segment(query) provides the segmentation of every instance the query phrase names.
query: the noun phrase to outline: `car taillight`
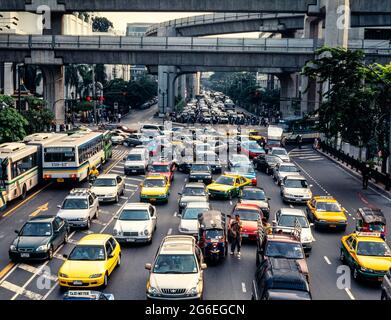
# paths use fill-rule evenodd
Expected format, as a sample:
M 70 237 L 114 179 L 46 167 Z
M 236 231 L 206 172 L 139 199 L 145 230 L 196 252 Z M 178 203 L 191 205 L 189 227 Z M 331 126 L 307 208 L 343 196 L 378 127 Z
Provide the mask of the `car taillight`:
M 44 177 L 45 180 L 50 179 L 51 179 L 51 175 L 47 174 L 45 174 Z
M 71 174 L 70 177 L 71 179 L 76 180 L 77 178 L 77 174 Z
M 257 185 L 257 179 L 255 178 L 253 179 L 252 180 L 252 185 L 255 186 Z

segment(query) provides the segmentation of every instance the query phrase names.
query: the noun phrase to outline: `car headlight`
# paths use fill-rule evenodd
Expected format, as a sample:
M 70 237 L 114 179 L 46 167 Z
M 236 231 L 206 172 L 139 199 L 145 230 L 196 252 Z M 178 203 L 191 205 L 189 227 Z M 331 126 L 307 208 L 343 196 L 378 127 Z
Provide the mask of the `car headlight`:
M 182 202 L 180 202 L 180 207 L 185 207 L 186 205 L 186 203 Z
M 114 229 L 113 230 L 113 235 L 116 236 L 120 236 L 122 233 L 120 230 Z
M 338 223 L 346 223 L 348 221 L 344 220 L 339 220 Z
M 146 228 L 144 231 L 144 235 L 147 236 L 149 235 L 149 232 Z
M 59 273 L 59 277 L 65 278 L 69 278 L 69 276 L 67 274 L 63 273 Z
M 96 273 L 98 274 L 93 274 L 88 277 L 92 279 L 94 278 L 98 278 L 102 276 L 102 273 Z
M 108 195 L 110 197 L 116 197 L 117 195 L 117 193 L 113 193 Z
M 196 287 L 191 288 L 188 292 L 188 295 L 190 295 L 194 296 L 198 294 L 198 291 Z
M 157 288 L 150 286 L 149 285 L 148 292 L 150 295 L 157 295 L 158 293 L 158 292 Z
M 46 245 L 42 245 L 37 248 L 36 251 L 40 252 L 44 251 L 48 251 L 49 249 L 49 244 L 44 244 Z
M 366 272 L 373 273 L 374 271 L 374 270 L 363 267 L 360 267 L 360 270 L 364 272 Z
M 10 244 L 10 251 L 16 251 L 17 249 L 17 247 L 16 246 L 12 244 L 11 246 Z
M 312 237 L 310 236 L 304 236 L 302 239 L 303 242 L 311 242 L 312 241 Z

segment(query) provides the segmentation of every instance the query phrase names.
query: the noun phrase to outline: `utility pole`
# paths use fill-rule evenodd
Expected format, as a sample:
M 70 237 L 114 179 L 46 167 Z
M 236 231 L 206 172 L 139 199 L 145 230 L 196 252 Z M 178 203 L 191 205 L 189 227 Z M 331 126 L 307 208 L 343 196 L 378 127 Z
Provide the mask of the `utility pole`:
M 96 97 L 96 91 L 95 74 L 95 64 L 93 64 L 92 67 L 92 75 L 93 93 L 93 101 L 94 119 L 94 123 L 97 124 L 98 124 L 97 119 L 97 114 Z

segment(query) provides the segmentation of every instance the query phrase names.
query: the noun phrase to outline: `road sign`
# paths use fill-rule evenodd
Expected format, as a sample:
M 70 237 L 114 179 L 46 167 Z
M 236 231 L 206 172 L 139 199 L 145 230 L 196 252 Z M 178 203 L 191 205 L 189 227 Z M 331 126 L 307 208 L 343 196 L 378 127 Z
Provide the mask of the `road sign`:
M 114 109 L 117 110 L 118 110 L 118 102 L 114 102 Z

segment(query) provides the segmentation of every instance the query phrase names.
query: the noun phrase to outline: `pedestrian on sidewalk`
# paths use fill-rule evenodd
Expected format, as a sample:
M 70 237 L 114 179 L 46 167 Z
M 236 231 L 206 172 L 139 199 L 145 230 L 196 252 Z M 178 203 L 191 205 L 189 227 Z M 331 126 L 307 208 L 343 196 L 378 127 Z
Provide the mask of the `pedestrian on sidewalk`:
M 363 189 L 367 189 L 368 187 L 369 180 L 370 174 L 370 167 L 368 162 L 364 162 L 362 166 L 362 173 L 363 185 Z
M 121 121 L 121 117 L 122 117 L 120 112 L 119 114 L 118 112 L 118 123 L 122 122 Z
M 299 134 L 296 139 L 297 144 L 299 149 L 301 149 L 302 145 L 302 136 Z
M 235 248 L 237 248 L 237 255 L 240 260 L 241 241 L 242 239 L 241 240 L 242 223 L 241 223 L 239 214 L 235 214 L 235 219 L 231 222 L 230 226 L 231 242 L 231 255 L 234 255 L 235 251 Z

